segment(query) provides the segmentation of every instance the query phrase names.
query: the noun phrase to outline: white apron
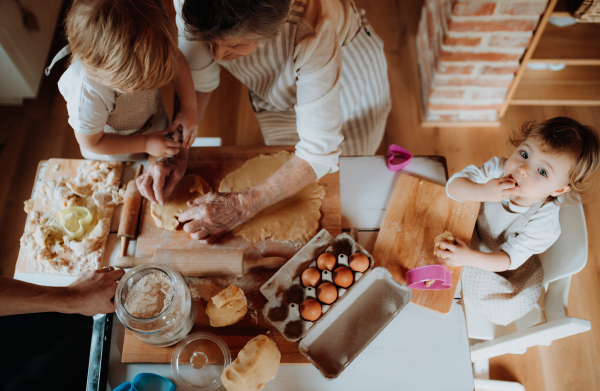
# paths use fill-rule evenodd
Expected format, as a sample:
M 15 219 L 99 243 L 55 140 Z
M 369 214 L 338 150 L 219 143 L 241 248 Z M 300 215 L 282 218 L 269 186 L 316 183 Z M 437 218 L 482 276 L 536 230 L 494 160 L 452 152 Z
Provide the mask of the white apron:
M 360 19 L 361 28 L 355 37 L 341 48 L 343 68 L 341 82 L 342 134 L 345 138 L 341 145 L 343 155 L 374 155 L 383 137 L 388 114 L 391 108 L 390 89 L 387 74 L 387 64 L 383 50 L 383 41 L 376 35 L 362 13 L 356 12 L 356 17 Z M 267 145 L 282 144 L 292 145 L 298 143 L 300 139 L 297 132 L 294 106 L 296 102 L 296 73 L 294 63 L 294 49 L 297 26 L 306 6 L 306 0 L 296 0 L 292 5 L 289 18 L 282 26 L 279 34 L 275 40 L 259 47 L 250 55 L 230 61 L 217 61 L 220 66 L 226 69 L 249 88 L 250 99 Z
M 541 293 L 543 280 L 543 269 L 538 255 L 534 255 L 516 269 L 497 273 L 467 266 L 463 267 L 461 276 L 462 282 L 463 297 L 493 323 L 505 326 L 525 315 L 534 308 Z M 484 252 L 496 252 L 501 251 L 500 246 L 507 241 L 509 236 L 523 232 L 528 222 L 544 203 L 536 203 L 524 213 L 511 212 L 502 202 L 485 202 L 481 205 L 476 227 L 470 247 L 476 250 Z
M 166 129 L 170 126 L 170 122 L 168 118 L 158 89 L 150 91 L 137 91 L 125 94 L 115 91 L 116 96 L 114 109 L 110 113 L 104 128 L 105 133 L 115 134 L 124 136 L 138 134 L 147 134 Z M 117 161 L 146 160 L 148 155 L 143 153 L 116 155 L 103 155 L 94 153 L 86 150 L 80 147 L 83 158 L 94 160 Z M 68 55 L 71 52 L 69 44 L 53 58 L 51 65 L 45 70 L 47 76 L 55 63 Z

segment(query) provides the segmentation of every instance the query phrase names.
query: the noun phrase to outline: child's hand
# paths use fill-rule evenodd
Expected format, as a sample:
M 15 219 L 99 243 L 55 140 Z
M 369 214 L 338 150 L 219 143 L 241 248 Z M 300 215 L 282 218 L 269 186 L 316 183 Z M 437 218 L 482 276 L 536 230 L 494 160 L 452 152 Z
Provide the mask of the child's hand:
M 457 267 L 474 264 L 473 262 L 477 257 L 478 252 L 469 248 L 461 239 L 455 239 L 454 244 L 446 240 L 439 240 L 439 248 L 436 248 L 437 252 L 440 256 L 437 257 L 438 262 L 445 266 Z
M 145 152 L 153 156 L 158 157 L 170 157 L 175 155 L 179 152 L 180 146 L 181 146 L 179 142 L 163 138 L 170 130 L 164 130 L 162 131 L 156 132 L 146 136 L 145 148 Z
M 192 108 L 186 108 L 182 107 L 172 124 L 169 131 L 174 132 L 180 125 L 183 129 L 183 137 L 181 147 L 187 148 L 191 146 L 195 139 L 199 122 L 198 114 L 196 109 Z
M 499 178 L 493 179 L 484 184 L 484 197 L 483 201 L 495 202 L 499 202 L 506 198 L 510 196 L 515 187 L 516 183 L 514 179 L 507 175 L 507 176 Z

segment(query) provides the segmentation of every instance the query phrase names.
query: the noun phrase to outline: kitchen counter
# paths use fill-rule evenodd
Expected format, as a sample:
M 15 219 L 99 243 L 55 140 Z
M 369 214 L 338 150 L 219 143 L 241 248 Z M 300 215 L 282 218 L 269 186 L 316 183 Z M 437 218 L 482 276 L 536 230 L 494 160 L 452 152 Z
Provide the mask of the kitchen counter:
M 282 365 L 275 379 L 266 384 L 265 390 L 299 391 L 304 390 L 433 390 L 473 390 L 473 379 L 465 319 L 462 307 L 455 300 L 449 313 L 443 315 L 410 303 L 388 326 L 354 361 L 337 379 L 331 381 L 325 380 L 312 365 Z M 410 174 L 435 183 L 444 184 L 447 178 L 445 159 L 438 157 L 416 157 L 407 169 L 394 173 L 387 170 L 385 156 L 368 157 L 342 157 L 340 163 L 340 185 L 342 220 L 342 229 L 358 228 L 358 240 L 368 251 L 372 250 L 396 181 L 400 174 Z M 121 352 L 125 330 L 115 315 L 112 331 L 107 390 L 111 390 L 125 381 L 131 381 L 137 373 L 146 372 L 157 373 L 173 380 L 170 364 L 121 364 Z M 73 281 L 73 277 L 15 273 L 15 278 L 39 284 L 52 285 L 68 285 Z M 116 256 L 119 246 L 116 234 L 110 234 L 106 254 L 111 254 L 111 261 Z M 124 181 L 129 180 L 135 171 L 135 166 L 129 166 L 124 173 Z M 135 242 L 131 242 L 129 252 L 134 254 Z M 121 212 L 117 208 L 116 217 Z

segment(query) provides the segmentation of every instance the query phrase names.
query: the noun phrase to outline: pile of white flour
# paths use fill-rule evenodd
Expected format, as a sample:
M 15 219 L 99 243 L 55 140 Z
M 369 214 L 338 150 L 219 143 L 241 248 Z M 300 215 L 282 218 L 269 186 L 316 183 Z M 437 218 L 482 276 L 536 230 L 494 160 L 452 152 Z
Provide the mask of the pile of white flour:
M 156 316 L 169 306 L 173 296 L 173 289 L 169 277 L 163 273 L 159 272 L 154 272 L 143 277 L 139 280 L 129 289 L 124 305 L 127 311 L 132 315 L 138 318 L 151 318 Z

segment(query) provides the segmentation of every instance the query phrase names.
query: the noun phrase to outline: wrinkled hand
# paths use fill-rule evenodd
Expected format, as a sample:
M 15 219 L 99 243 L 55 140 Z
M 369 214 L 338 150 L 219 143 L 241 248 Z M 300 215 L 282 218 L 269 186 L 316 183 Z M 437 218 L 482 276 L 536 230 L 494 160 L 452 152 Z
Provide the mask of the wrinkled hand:
M 174 132 L 181 124 L 183 131 L 183 137 L 181 146 L 184 148 L 189 148 L 194 141 L 197 133 L 197 129 L 199 124 L 199 118 L 196 109 L 191 107 L 187 108 L 182 107 L 169 129 L 170 132 Z
M 162 130 L 145 136 L 146 138 L 144 151 L 150 155 L 158 157 L 171 157 L 178 153 L 180 147 L 180 143 L 176 141 L 164 138 L 165 135 L 171 131 L 169 130 Z
M 70 304 L 74 312 L 89 316 L 95 315 L 101 313 L 111 313 L 115 311 L 114 304 L 111 300 L 114 298 L 119 279 L 124 275 L 125 271 L 122 269 L 118 269 L 110 271 L 106 269 L 83 272 L 72 284 L 68 286 Z
M 140 192 L 143 196 L 156 203 L 163 205 L 165 200 L 171 193 L 184 174 L 187 166 L 187 159 L 183 157 L 180 154 L 172 158 L 153 163 L 147 168 L 145 173 L 136 179 L 136 184 Z
M 515 189 L 516 181 L 512 178 L 507 175 L 507 176 L 499 178 L 493 179 L 484 184 L 484 201 L 495 202 L 499 202 L 511 195 L 513 190 Z
M 444 240 L 439 240 L 437 251 L 440 256 L 436 257 L 439 263 L 445 266 L 458 267 L 468 265 L 473 265 L 473 261 L 476 260 L 478 252 L 469 248 L 461 239 L 455 239 L 454 243 Z
M 193 239 L 202 240 L 211 243 L 229 231 L 236 226 L 251 218 L 253 214 L 248 207 L 243 206 L 243 204 L 240 193 L 225 193 L 211 192 L 187 204 L 192 208 L 178 217 L 179 221 L 185 224 L 183 228 Z

